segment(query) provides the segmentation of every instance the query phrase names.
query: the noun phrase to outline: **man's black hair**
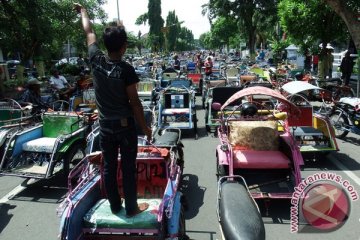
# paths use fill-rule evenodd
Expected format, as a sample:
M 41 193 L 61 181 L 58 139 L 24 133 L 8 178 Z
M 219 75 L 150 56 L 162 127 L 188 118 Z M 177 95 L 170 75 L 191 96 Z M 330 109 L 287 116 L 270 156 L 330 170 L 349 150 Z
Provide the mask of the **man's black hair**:
M 113 26 L 106 27 L 103 33 L 103 38 L 105 46 L 108 52 L 116 52 L 120 50 L 127 42 L 127 35 L 124 27 L 122 26 L 115 26 L 111 25 Z

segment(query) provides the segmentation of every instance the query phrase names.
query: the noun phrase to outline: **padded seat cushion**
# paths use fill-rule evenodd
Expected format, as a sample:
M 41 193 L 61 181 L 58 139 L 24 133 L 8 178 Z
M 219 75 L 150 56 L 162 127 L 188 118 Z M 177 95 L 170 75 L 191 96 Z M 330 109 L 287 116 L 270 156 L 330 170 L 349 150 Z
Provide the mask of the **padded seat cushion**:
M 279 138 L 277 128 L 278 126 L 276 121 L 229 121 L 230 134 L 229 139 L 231 145 L 239 149 L 249 150 L 266 151 L 274 151 L 278 150 L 278 142 Z
M 162 199 L 138 199 L 138 203 L 148 202 L 149 208 L 145 211 L 131 218 L 127 218 L 124 206 L 118 214 L 113 214 L 110 209 L 110 205 L 107 199 L 101 199 L 86 214 L 83 219 L 83 226 L 86 228 L 106 228 L 129 229 L 156 229 L 158 226 L 157 217 L 158 209 Z
M 166 108 L 168 109 L 163 109 L 162 112 L 163 115 L 167 115 L 180 114 L 189 114 L 190 111 L 189 108 Z
M 27 142 L 22 145 L 22 147 L 23 151 L 33 152 L 52 153 L 54 148 L 55 142 L 57 138 L 42 137 L 42 138 L 35 139 Z
M 286 155 L 279 151 L 262 151 L 240 150 L 234 150 L 233 156 L 234 162 L 234 168 L 260 169 L 286 169 L 290 167 L 290 162 Z
M 178 144 L 179 140 L 179 133 L 177 132 L 166 131 L 160 136 L 155 138 L 155 145 L 164 146 L 174 146 Z

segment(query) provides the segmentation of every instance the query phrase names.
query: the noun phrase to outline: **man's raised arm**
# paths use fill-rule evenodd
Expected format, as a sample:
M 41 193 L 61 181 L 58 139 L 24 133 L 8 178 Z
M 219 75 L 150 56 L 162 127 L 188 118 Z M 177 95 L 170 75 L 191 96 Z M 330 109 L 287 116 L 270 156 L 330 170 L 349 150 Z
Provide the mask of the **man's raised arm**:
M 80 12 L 81 16 L 82 25 L 86 35 L 87 43 L 88 46 L 96 42 L 96 36 L 92 29 L 91 23 L 89 17 L 85 8 L 81 5 L 77 3 L 74 4 L 74 8 L 79 14 Z

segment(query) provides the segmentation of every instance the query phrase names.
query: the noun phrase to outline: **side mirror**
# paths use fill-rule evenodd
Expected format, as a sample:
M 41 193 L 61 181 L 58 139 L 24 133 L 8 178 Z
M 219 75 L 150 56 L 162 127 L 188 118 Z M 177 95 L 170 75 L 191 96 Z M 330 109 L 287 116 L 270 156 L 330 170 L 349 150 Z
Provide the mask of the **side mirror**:
M 213 109 L 216 111 L 220 111 L 222 106 L 220 103 L 216 102 L 214 102 L 214 104 L 213 102 L 211 106 L 212 108 Z

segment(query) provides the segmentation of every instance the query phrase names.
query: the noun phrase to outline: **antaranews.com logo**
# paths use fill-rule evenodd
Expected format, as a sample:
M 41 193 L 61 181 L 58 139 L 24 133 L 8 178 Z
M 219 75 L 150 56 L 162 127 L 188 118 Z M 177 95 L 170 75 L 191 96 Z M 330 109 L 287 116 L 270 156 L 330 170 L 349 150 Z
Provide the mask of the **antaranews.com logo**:
M 321 173 L 317 173 L 307 177 L 296 187 L 291 199 L 290 220 L 290 229 L 291 233 L 302 232 L 329 232 L 337 230 L 339 228 L 345 223 L 349 216 L 351 208 L 351 201 L 357 201 L 359 197 L 358 193 L 348 180 L 343 180 L 341 176 L 330 172 L 323 172 Z

